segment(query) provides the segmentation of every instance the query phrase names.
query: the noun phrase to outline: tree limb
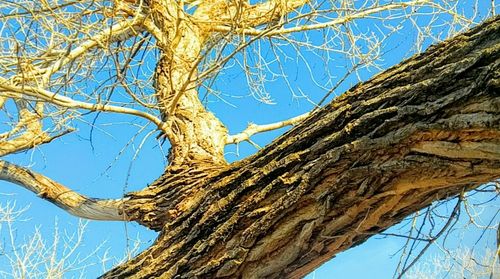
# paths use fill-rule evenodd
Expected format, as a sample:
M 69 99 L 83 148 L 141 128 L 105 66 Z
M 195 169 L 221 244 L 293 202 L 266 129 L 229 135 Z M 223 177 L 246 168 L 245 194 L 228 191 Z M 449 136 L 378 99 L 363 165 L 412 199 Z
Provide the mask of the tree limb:
M 56 205 L 71 214 L 78 217 L 95 220 L 120 221 L 125 221 L 128 219 L 122 214 L 121 209 L 124 203 L 128 199 L 112 199 L 106 200 L 94 199 L 83 196 L 60 184 L 44 176 L 27 169 L 5 161 L 0 160 L 0 180 L 8 181 L 23 187 L 31 191 L 40 197 Z
M 423 5 L 435 6 L 427 0 L 419 0 L 415 1 L 399 3 L 394 3 L 365 9 L 355 13 L 346 15 L 327 22 L 297 26 L 295 27 L 283 28 L 277 29 L 283 25 L 276 25 L 277 28 L 273 30 L 265 29 L 261 30 L 248 27 L 240 28 L 236 28 L 220 25 L 214 25 L 212 30 L 218 32 L 232 32 L 247 35 L 258 36 L 262 35 L 266 37 L 276 36 L 299 32 L 322 29 L 346 23 L 356 19 L 361 19 L 373 14 L 396 9 L 403 9 L 409 7 Z
M 165 123 L 158 118 L 146 112 L 130 108 L 116 106 L 104 104 L 96 103 L 95 104 L 74 100 L 68 97 L 56 94 L 42 88 L 27 86 L 17 86 L 10 84 L 7 80 L 0 77 L 0 87 L 4 92 L 0 89 L 0 93 L 8 97 L 22 99 L 23 95 L 30 96 L 43 101 L 62 107 L 77 109 L 83 109 L 91 111 L 96 111 L 111 112 L 134 115 L 148 120 L 156 125 L 159 130 L 165 131 L 166 127 Z
M 50 142 L 55 139 L 74 130 L 72 129 L 68 129 L 58 134 L 51 135 L 49 131 L 44 131 L 42 120 L 44 112 L 43 113 L 44 106 L 42 103 L 38 103 L 31 109 L 24 100 L 20 99 L 21 100 L 16 100 L 18 120 L 15 126 L 13 126 L 11 130 L 0 134 L 0 157 L 35 147 L 42 144 Z
M 32 130 L 28 127 L 26 131 L 19 136 L 15 138 L 8 140 L 0 140 L 0 157 L 22 151 L 26 150 L 31 149 L 42 144 L 49 143 L 55 139 L 74 131 L 71 129 L 66 130 L 56 135 L 50 135 L 46 132 L 41 130 Z
M 283 121 L 274 123 L 263 125 L 250 124 L 245 130 L 240 133 L 233 135 L 228 136 L 226 140 L 226 144 L 235 144 L 244 141 L 248 141 L 252 135 L 263 132 L 275 130 L 290 125 L 294 125 L 307 118 L 312 112 L 307 112 L 303 114 Z

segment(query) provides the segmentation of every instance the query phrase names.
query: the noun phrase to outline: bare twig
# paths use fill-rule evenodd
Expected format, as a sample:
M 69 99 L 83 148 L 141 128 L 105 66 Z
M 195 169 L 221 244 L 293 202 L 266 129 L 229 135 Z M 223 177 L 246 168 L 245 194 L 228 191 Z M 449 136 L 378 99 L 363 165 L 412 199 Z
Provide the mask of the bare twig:
M 310 111 L 301 115 L 282 121 L 274 123 L 263 125 L 250 124 L 243 132 L 233 135 L 227 137 L 226 144 L 235 144 L 244 141 L 249 141 L 251 136 L 255 134 L 278 129 L 287 126 L 296 124 L 307 118 L 310 114 Z
M 427 250 L 440 236 L 444 234 L 453 222 L 457 222 L 457 217 L 459 213 L 461 204 L 462 204 L 463 194 L 458 198 L 458 200 L 455 206 L 446 223 L 442 228 L 434 237 L 430 238 L 426 245 L 424 247 L 419 253 L 412 261 L 412 262 L 407 265 L 403 267 L 402 271 L 398 275 L 397 279 L 401 279 L 404 274 L 417 262 Z

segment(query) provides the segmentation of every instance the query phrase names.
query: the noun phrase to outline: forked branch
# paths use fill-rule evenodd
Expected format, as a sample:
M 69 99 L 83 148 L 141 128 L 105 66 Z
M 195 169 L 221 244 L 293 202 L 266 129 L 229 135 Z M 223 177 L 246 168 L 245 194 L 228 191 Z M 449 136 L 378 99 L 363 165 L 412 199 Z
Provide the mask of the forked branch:
M 99 46 L 105 46 L 113 42 L 122 41 L 134 36 L 143 31 L 143 24 L 144 19 L 143 16 L 129 20 L 124 20 L 99 33 L 96 34 L 86 41 L 82 42 L 79 46 L 75 48 L 65 55 L 56 61 L 51 66 L 37 70 L 45 75 L 43 76 L 44 82 L 48 82 L 50 76 L 58 71 L 63 67 L 73 61 L 78 57 L 92 49 Z
M 43 110 L 44 106 L 43 103 L 38 103 L 31 108 L 27 104 L 24 100 L 16 100 L 18 119 L 17 123 L 13 126 L 11 130 L 0 134 L 0 157 L 10 154 L 33 148 L 39 145 L 50 142 L 55 139 L 74 130 L 72 129 L 67 129 L 55 134 L 43 129 L 42 119 L 44 114 Z M 1 98 L 1 91 L 0 94 L 0 99 Z

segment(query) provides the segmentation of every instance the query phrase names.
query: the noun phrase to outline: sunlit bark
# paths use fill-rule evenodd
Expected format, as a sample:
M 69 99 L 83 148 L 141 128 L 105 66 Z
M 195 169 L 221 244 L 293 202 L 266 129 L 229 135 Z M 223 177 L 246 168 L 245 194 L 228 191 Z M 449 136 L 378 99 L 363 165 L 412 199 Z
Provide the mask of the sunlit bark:
M 105 274 L 103 278 L 299 278 L 342 251 L 360 243 L 434 201 L 453 197 L 482 184 L 500 178 L 500 19 L 496 18 L 469 32 L 432 47 L 426 53 L 418 55 L 356 86 L 324 108 L 314 113 L 299 125 L 250 158 L 221 169 L 201 172 L 195 169 L 185 169 L 179 173 L 167 172 L 147 189 L 128 195 L 130 208 L 124 209 L 131 218 L 162 233 L 155 244 L 134 259 Z

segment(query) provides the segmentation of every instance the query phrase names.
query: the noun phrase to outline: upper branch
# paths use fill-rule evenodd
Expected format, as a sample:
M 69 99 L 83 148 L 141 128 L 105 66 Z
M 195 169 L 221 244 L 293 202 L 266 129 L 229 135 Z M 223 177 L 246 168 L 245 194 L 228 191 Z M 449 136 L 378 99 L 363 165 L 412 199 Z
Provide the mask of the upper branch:
M 303 6 L 311 0 L 295 0 L 291 1 L 275 0 L 270 0 L 266 2 L 250 5 L 245 1 L 237 1 L 230 3 L 223 1 L 209 1 L 199 5 L 194 16 L 195 22 L 204 24 L 204 27 L 210 31 L 229 31 L 233 30 L 234 26 L 247 28 L 251 28 L 255 27 L 278 20 L 284 17 L 288 14 Z
M 56 205 L 71 214 L 78 217 L 95 220 L 104 220 L 127 221 L 126 217 L 122 214 L 121 209 L 124 203 L 128 199 L 104 200 L 94 199 L 83 196 L 60 184 L 44 176 L 27 169 L 5 161 L 0 160 L 0 180 L 5 180 L 21 186 L 33 192 L 42 198 Z
M 124 41 L 146 30 L 150 31 L 151 27 L 148 20 L 142 13 L 138 12 L 131 18 L 119 18 L 115 24 L 106 24 L 112 20 L 104 20 L 101 25 L 97 22 L 88 22 L 79 29 L 75 29 L 73 33 L 65 33 L 60 31 L 60 25 L 70 25 L 75 23 L 69 20 L 58 18 L 49 26 L 42 24 L 49 15 L 42 13 L 39 18 L 32 18 L 31 25 L 38 26 L 46 32 L 29 32 L 28 24 L 21 21 L 21 14 L 14 18 L 10 14 L 11 20 L 4 18 L 6 26 L 20 26 L 15 36 L 2 36 L 2 43 L 16 46 L 3 53 L 0 62 L 2 66 L 4 78 L 0 77 L 0 109 L 9 98 L 17 104 L 17 113 L 17 121 L 11 124 L 11 130 L 0 134 L 0 157 L 5 155 L 32 148 L 48 142 L 73 130 L 67 127 L 67 120 L 71 119 L 70 115 L 66 114 L 66 108 L 112 112 L 136 115 L 152 122 L 161 130 L 162 122 L 153 115 L 134 109 L 104 104 L 83 102 L 47 91 L 47 87 L 56 87 L 63 84 L 67 89 L 76 83 L 74 77 L 83 73 L 85 69 L 92 71 L 96 62 L 92 60 L 91 52 L 96 49 L 110 49 L 111 43 Z M 45 104 L 53 104 L 59 107 L 57 110 L 47 111 Z M 75 7 L 75 18 L 80 17 L 83 22 L 87 12 L 78 13 Z M 48 121 L 43 119 L 51 119 L 52 123 L 58 123 L 51 127 Z M 52 7 L 48 7 L 45 12 L 49 13 Z M 99 95 L 95 99 L 102 100 Z M 18 106 L 25 103 L 24 107 Z
M 255 27 L 264 24 L 268 23 L 281 18 L 306 4 L 310 0 L 294 0 L 290 1 L 276 0 L 269 0 L 269 1 L 251 6 L 243 10 L 241 18 L 245 26 L 251 27 Z
M 23 96 L 30 96 L 38 100 L 44 101 L 61 107 L 70 108 L 83 109 L 93 111 L 111 112 L 134 115 L 148 120 L 156 125 L 160 131 L 165 129 L 164 124 L 160 119 L 148 113 L 135 109 L 110 105 L 97 103 L 90 103 L 74 100 L 68 97 L 56 94 L 41 88 L 29 86 L 16 86 L 11 84 L 6 80 L 0 77 L 0 95 L 16 98 L 23 98 Z
M 41 144 L 47 143 L 61 136 L 74 130 L 70 128 L 58 133 L 52 133 L 48 130 L 44 130 L 42 121 L 44 114 L 44 105 L 38 102 L 32 107 L 28 106 L 28 102 L 22 99 L 16 99 L 15 102 L 17 109 L 18 122 L 11 128 L 11 130 L 0 134 L 0 157 L 21 151 L 33 148 Z M 2 93 L 0 89 L 0 98 L 2 98 Z
M 50 76 L 75 59 L 93 48 L 100 46 L 105 46 L 118 41 L 123 41 L 131 37 L 136 35 L 144 30 L 144 26 L 143 23 L 145 18 L 142 15 L 129 20 L 123 20 L 109 28 L 105 28 L 102 32 L 98 33 L 82 43 L 77 47 L 73 49 L 46 68 L 38 69 L 39 72 L 44 74 L 43 79 L 45 84 L 50 77 Z
M 403 2 L 377 6 L 361 10 L 354 13 L 339 17 L 329 21 L 320 23 L 307 24 L 286 28 L 282 28 L 284 24 L 275 25 L 272 30 L 267 28 L 262 30 L 251 28 L 261 24 L 246 26 L 242 28 L 237 28 L 236 32 L 246 35 L 272 37 L 271 36 L 287 35 L 291 33 L 322 29 L 343 24 L 358 19 L 365 18 L 368 16 L 378 13 L 398 9 L 402 9 L 422 5 L 437 6 L 427 0 L 416 0 L 418 1 Z M 233 31 L 232 27 L 221 25 L 214 25 L 212 31 L 225 32 Z M 264 20 L 265 16 L 261 19 Z

